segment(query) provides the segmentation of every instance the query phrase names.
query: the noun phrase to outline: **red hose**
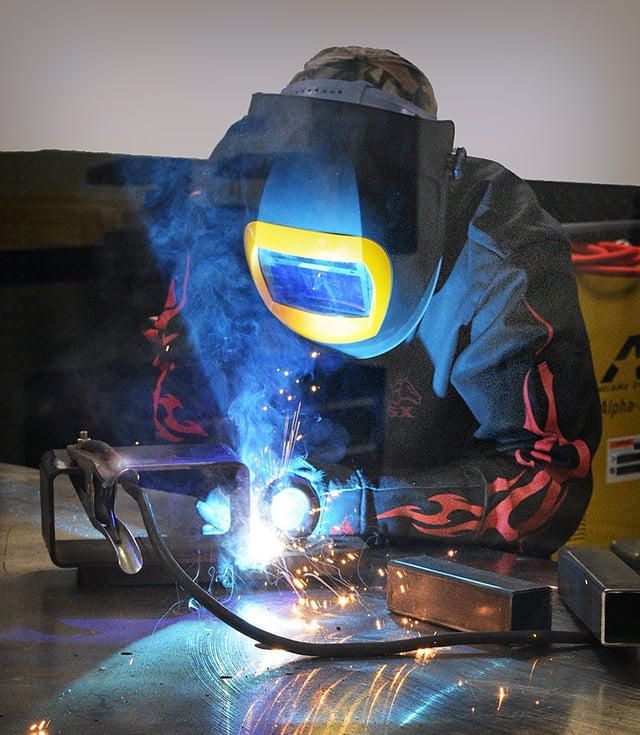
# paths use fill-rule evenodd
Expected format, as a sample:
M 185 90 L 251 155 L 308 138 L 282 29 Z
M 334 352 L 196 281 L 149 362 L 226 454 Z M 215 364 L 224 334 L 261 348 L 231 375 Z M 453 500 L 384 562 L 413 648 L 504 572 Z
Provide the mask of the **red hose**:
M 572 260 L 577 273 L 595 273 L 603 275 L 632 276 L 640 277 L 640 247 L 633 245 L 626 241 L 620 240 L 618 241 L 600 241 L 596 243 L 572 243 Z

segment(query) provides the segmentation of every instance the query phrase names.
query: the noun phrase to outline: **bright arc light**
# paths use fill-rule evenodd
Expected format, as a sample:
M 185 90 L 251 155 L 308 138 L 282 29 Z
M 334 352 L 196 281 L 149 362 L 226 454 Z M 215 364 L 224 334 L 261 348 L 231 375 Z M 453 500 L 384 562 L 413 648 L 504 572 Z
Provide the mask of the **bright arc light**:
M 242 549 L 236 559 L 237 564 L 244 569 L 264 569 L 270 562 L 281 554 L 284 548 L 284 544 L 270 525 L 266 524 L 252 513 L 251 530 L 247 547 Z
M 278 529 L 284 532 L 292 532 L 306 527 L 312 508 L 311 502 L 307 494 L 295 487 L 287 487 L 275 494 L 271 502 L 271 517 L 274 524 Z

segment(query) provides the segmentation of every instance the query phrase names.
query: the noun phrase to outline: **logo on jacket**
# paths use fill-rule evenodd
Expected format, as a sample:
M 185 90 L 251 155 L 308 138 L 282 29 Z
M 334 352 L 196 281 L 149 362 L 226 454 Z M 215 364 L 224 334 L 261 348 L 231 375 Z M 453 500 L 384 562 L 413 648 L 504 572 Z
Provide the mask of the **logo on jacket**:
M 415 418 L 414 411 L 422 402 L 422 396 L 411 382 L 400 376 L 390 388 L 390 397 L 387 408 L 388 416 L 392 418 Z

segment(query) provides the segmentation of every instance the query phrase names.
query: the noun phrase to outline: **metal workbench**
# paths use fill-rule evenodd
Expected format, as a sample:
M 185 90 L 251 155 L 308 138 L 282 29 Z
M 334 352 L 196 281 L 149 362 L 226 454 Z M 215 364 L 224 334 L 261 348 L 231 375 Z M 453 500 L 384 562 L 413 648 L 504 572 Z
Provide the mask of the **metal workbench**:
M 259 649 L 256 644 L 193 605 L 175 585 L 79 586 L 75 570 L 53 566 L 41 537 L 37 470 L 2 464 L 0 468 L 0 545 L 3 554 L 0 593 L 0 731 L 1 735 L 108 733 L 189 735 L 327 733 L 338 735 L 412 733 L 445 735 L 449 733 L 518 733 L 590 735 L 640 733 L 640 653 L 638 647 L 557 646 L 547 649 L 498 646 L 439 648 L 417 654 L 355 659 L 318 659 Z M 339 603 L 332 591 L 319 588 L 310 606 L 301 606 L 292 590 L 239 588 L 227 603 L 252 622 L 285 635 L 313 640 L 376 640 L 414 634 L 414 625 L 389 614 L 383 588 L 367 587 L 357 591 L 348 604 Z M 553 607 L 553 626 L 566 629 L 579 625 L 556 597 Z M 553 586 L 556 572 L 552 562 L 536 562 L 535 572 Z

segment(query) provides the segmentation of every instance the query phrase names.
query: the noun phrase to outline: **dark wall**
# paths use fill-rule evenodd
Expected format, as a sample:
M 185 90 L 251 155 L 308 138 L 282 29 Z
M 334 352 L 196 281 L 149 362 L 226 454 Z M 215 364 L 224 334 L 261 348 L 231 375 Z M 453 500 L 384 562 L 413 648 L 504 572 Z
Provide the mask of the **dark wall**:
M 0 325 L 0 462 L 36 466 L 44 450 L 74 442 L 78 430 L 85 429 L 116 445 L 133 441 L 136 426 L 150 426 L 150 401 L 137 400 L 142 385 L 149 396 L 156 377 L 151 365 L 153 354 L 142 333 L 150 317 L 161 309 L 167 293 L 167 275 L 155 260 L 148 238 L 149 202 L 161 187 L 187 189 L 195 162 L 171 159 L 60 151 L 0 153 L 0 302 L 3 316 Z M 139 434 L 136 441 L 153 438 Z

